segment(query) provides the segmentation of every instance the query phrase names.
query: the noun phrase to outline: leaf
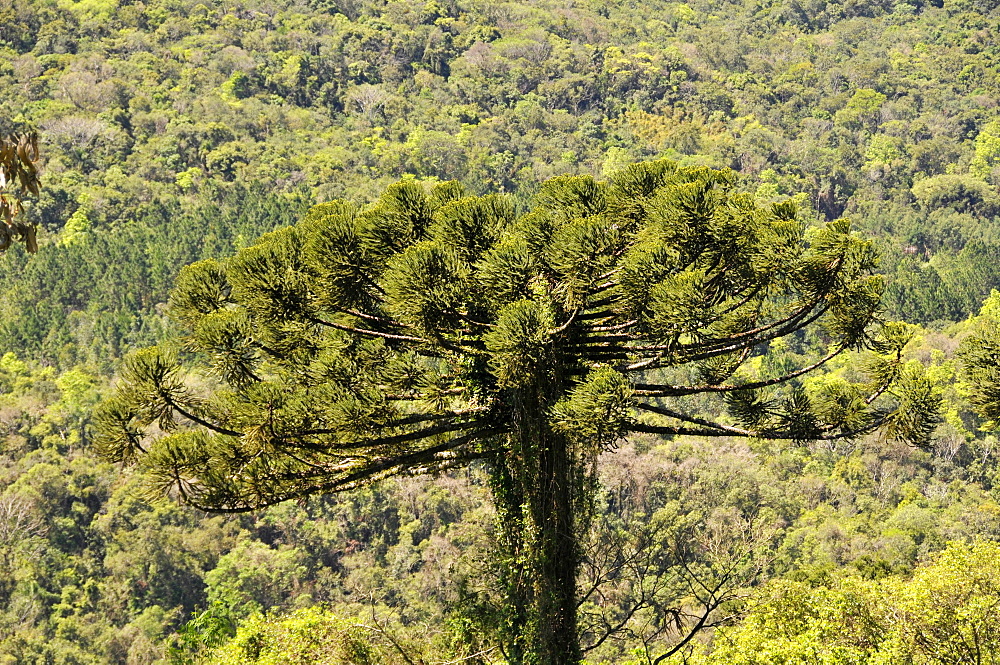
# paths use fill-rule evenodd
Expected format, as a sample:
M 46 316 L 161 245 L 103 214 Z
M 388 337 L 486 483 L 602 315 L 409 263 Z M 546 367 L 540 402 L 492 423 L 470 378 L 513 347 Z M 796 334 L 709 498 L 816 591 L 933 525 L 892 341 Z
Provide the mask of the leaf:
M 36 234 L 36 228 L 30 225 L 25 227 L 23 234 L 25 241 L 27 251 L 32 254 L 37 253 L 38 249 Z
M 36 228 L 29 224 L 20 224 L 15 221 L 24 211 L 22 197 L 29 193 L 36 197 L 40 197 L 40 183 L 35 163 L 40 157 L 37 132 L 0 137 L 0 209 L 5 225 L 0 243 L 0 251 L 7 249 L 15 237 L 23 240 L 29 253 L 37 252 Z M 12 191 L 14 182 L 19 186 L 19 191 Z

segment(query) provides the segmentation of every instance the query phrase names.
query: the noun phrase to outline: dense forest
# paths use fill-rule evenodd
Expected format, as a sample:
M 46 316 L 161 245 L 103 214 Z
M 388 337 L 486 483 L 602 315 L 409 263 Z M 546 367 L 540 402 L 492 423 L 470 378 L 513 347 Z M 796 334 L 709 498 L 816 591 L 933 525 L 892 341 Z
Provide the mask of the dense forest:
M 515 216 L 545 199 L 544 182 L 561 175 L 610 179 L 634 163 L 666 158 L 683 168 L 733 169 L 733 186 L 758 206 L 793 204 L 808 234 L 843 216 L 878 252 L 886 284 L 879 316 L 908 323 L 901 364 L 921 371 L 941 402 L 940 421 L 923 447 L 877 433 L 826 441 L 632 434 L 596 460 L 593 523 L 581 551 L 579 630 L 587 663 L 966 663 L 972 650 L 996 651 L 997 542 L 1000 538 L 1000 463 L 994 411 L 980 387 L 995 378 L 988 370 L 1000 314 L 1000 230 L 1000 8 L 985 0 L 874 2 L 807 0 L 603 2 L 592 0 L 514 2 L 339 0 L 231 2 L 172 0 L 0 0 L 0 134 L 37 130 L 41 141 L 41 193 L 26 202 L 25 218 L 39 227 L 37 254 L 16 243 L 0 259 L 0 663 L 498 663 L 495 528 L 489 472 L 477 464 L 427 477 L 391 479 L 345 493 L 311 496 L 243 515 L 209 515 L 152 490 L 141 471 L 96 456 L 94 412 L 121 383 L 122 360 L 134 349 L 176 338 L 184 329 L 169 298 L 184 265 L 226 258 L 338 199 L 371 210 L 394 182 L 431 192 L 455 180 L 470 195 L 501 194 Z M 801 366 L 832 342 L 806 331 L 769 343 L 769 354 L 747 361 L 760 376 Z M 801 380 L 810 395 L 856 381 L 864 352 L 849 350 Z M 715 608 L 693 639 L 681 645 L 705 603 L 703 583 L 714 589 Z M 708 419 L 722 407 L 694 399 L 690 408 Z

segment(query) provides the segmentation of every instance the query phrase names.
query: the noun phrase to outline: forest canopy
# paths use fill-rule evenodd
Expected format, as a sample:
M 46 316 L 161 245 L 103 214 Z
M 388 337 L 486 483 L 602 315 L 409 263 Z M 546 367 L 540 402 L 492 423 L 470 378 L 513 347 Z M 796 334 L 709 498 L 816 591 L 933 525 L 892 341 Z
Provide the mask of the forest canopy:
M 49 300 L 37 316 L 11 314 L 2 324 L 2 335 L 46 362 L 98 361 L 122 355 L 122 341 L 154 343 L 161 321 L 155 310 L 181 265 L 230 251 L 297 217 L 281 215 L 234 235 L 212 229 L 201 234 L 206 248 L 177 237 L 161 253 L 140 237 L 159 234 L 163 216 L 197 215 L 260 185 L 283 201 L 307 191 L 315 202 L 343 199 L 365 205 L 400 177 L 462 182 L 470 193 L 509 192 L 524 206 L 545 179 L 559 174 L 604 176 L 634 161 L 664 156 L 685 164 L 735 169 L 762 202 L 798 196 L 825 221 L 848 214 L 861 230 L 877 235 L 889 284 L 885 300 L 892 317 L 919 323 L 966 318 L 998 282 L 990 267 L 996 256 L 994 176 L 997 44 L 993 10 L 962 0 L 937 3 L 682 3 L 591 3 L 367 2 L 266 4 L 266 11 L 185 0 L 139 7 L 5 0 L 0 31 L 0 84 L 15 93 L 0 99 L 0 133 L 39 129 L 47 185 L 28 215 L 82 272 L 106 254 L 128 254 L 130 290 L 17 262 L 0 277 L 0 288 L 16 313 L 41 296 Z
M 302 412 L 304 375 L 275 373 L 274 352 L 331 361 L 317 380 L 403 351 L 373 337 L 354 343 L 348 330 L 316 332 L 295 313 L 315 307 L 328 323 L 416 338 L 446 325 L 438 345 L 499 338 L 443 309 L 425 319 L 423 306 L 458 302 L 493 325 L 474 252 L 502 249 L 489 232 L 467 250 L 444 252 L 466 290 L 440 288 L 431 301 L 374 313 L 404 328 L 329 312 L 329 303 L 277 289 L 287 325 L 249 331 L 284 338 L 289 348 L 237 346 L 266 305 L 267 260 L 297 255 L 296 284 L 315 287 L 316 228 L 351 212 L 353 229 L 387 204 L 386 191 L 420 192 L 433 225 L 456 193 L 501 218 L 504 235 L 573 198 L 542 202 L 545 182 L 584 183 L 606 197 L 615 174 L 635 163 L 668 159 L 683 173 L 725 173 L 724 207 L 758 211 L 751 226 L 770 238 L 788 221 L 787 248 L 833 238 L 872 265 L 853 318 L 908 322 L 865 328 L 860 348 L 838 351 L 848 329 L 817 325 L 771 340 L 727 377 L 730 366 L 675 365 L 622 380 L 611 355 L 572 370 L 560 436 L 613 438 L 628 428 L 645 427 L 593 452 L 578 517 L 577 621 L 586 663 L 662 664 L 711 658 L 725 630 L 738 647 L 717 656 L 754 662 L 756 626 L 773 602 L 803 609 L 807 636 L 786 629 L 789 654 L 814 648 L 807 635 L 840 630 L 850 618 L 839 609 L 882 596 L 921 627 L 970 608 L 921 604 L 922 572 L 949 543 L 998 540 L 996 412 L 998 211 L 998 9 L 982 0 L 878 1 L 519 2 L 348 0 L 0 1 L 0 136 L 38 135 L 40 191 L 12 191 L 25 205 L 16 222 L 38 231 L 36 255 L 23 237 L 0 256 L 0 662 L 146 665 L 248 658 L 247 645 L 286 660 L 311 631 L 342 659 L 362 635 L 377 662 L 498 662 L 497 635 L 512 633 L 505 573 L 489 458 L 506 449 L 507 431 L 432 479 L 397 477 L 335 495 L 303 497 L 254 512 L 214 516 L 155 497 L 141 472 L 96 458 L 94 413 L 130 377 L 158 367 L 175 379 L 179 406 L 209 424 L 259 425 L 267 394 L 251 392 L 257 381 L 287 390 L 288 414 Z M 371 414 L 375 398 L 307 412 L 340 427 L 397 424 L 390 437 L 421 430 L 397 419 L 468 407 L 445 388 L 420 383 L 381 420 Z M 547 289 L 571 274 L 575 251 L 527 257 L 557 278 L 534 282 L 524 299 L 562 305 L 522 312 L 557 330 L 571 311 Z M 233 318 L 167 304 L 176 283 L 182 292 L 207 274 L 222 276 L 235 290 L 219 296 Z M 719 394 L 640 395 L 640 382 L 676 388 L 767 380 L 812 370 L 756 392 L 755 400 L 719 399 Z M 714 308 L 705 275 L 657 292 L 655 306 L 685 314 Z M 243 456 L 241 437 L 202 433 L 177 414 L 164 420 L 162 451 L 196 438 Z M 923 387 L 921 406 L 941 401 L 941 421 L 907 420 L 911 387 Z M 509 350 L 502 363 L 459 363 L 454 376 L 484 376 L 530 356 Z M 908 657 L 930 657 L 897 625 L 869 615 Z M 962 563 L 952 557 L 940 593 L 971 588 Z M 306 463 L 281 457 L 289 470 L 331 463 L 324 451 L 292 451 Z M 746 437 L 746 432 L 778 434 L 818 408 L 820 416 L 789 439 Z M 437 229 L 415 244 L 452 247 L 462 233 Z M 899 381 L 866 405 L 879 369 Z M 222 458 L 217 485 L 252 501 L 225 481 L 240 459 Z M 630 266 L 633 292 L 660 274 L 637 264 Z M 447 371 L 419 355 L 416 378 Z M 261 276 L 245 304 L 235 284 Z M 260 428 L 259 447 L 289 448 Z M 435 433 L 434 446 L 479 429 Z M 444 428 L 480 421 L 478 411 L 441 424 Z M 762 260 L 755 244 L 734 234 L 732 242 Z M 482 407 L 493 385 L 469 391 Z M 277 425 L 299 431 L 309 425 L 289 417 Z M 692 330 L 720 324 L 680 317 Z M 330 433 L 309 443 L 358 440 Z M 620 429 L 586 418 L 603 411 Z M 670 319 L 643 322 L 665 335 Z M 414 438 L 382 447 L 419 448 Z

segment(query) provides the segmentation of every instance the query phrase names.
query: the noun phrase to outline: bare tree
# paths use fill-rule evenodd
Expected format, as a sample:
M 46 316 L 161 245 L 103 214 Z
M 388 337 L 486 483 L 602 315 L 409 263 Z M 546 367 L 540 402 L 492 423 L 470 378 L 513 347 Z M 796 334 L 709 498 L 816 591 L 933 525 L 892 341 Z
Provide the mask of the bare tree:
M 20 557 L 33 554 L 33 547 L 37 545 L 34 539 L 45 534 L 46 530 L 44 521 L 40 518 L 29 500 L 20 496 L 3 495 L 0 499 L 0 599 L 5 602 L 9 599 L 15 583 L 14 574 Z
M 97 119 L 80 116 L 67 116 L 50 121 L 42 126 L 47 137 L 61 144 L 68 149 L 82 150 L 89 149 L 99 139 L 109 134 L 110 128 L 107 123 Z
M 709 508 L 711 501 L 692 493 L 652 506 L 645 487 L 660 470 L 644 468 L 641 461 L 629 470 L 629 483 L 639 481 L 628 489 L 609 485 L 605 494 L 606 505 L 598 512 L 597 523 L 584 545 L 578 602 L 583 652 L 598 654 L 597 661 L 618 655 L 614 649 L 639 644 L 646 663 L 655 665 L 688 647 L 700 631 L 730 622 L 737 617 L 742 596 L 755 584 L 770 562 L 776 528 L 772 514 L 754 507 L 746 510 Z
M 353 106 L 370 122 L 381 112 L 389 100 L 390 96 L 383 88 L 377 85 L 364 84 L 356 87 L 349 92 L 347 96 L 348 103 Z

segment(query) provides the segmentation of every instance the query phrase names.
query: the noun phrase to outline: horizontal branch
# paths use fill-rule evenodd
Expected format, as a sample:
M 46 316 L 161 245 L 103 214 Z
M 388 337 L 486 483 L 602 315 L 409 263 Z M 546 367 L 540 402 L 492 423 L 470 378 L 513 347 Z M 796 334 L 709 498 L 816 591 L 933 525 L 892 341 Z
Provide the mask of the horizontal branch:
M 379 316 L 351 309 L 339 309 L 338 311 L 372 322 L 399 328 L 405 327 L 404 325 L 394 320 Z
M 418 394 L 385 394 L 384 399 L 392 401 L 415 401 L 429 399 L 426 395 Z M 467 388 L 463 387 L 457 387 L 438 391 L 435 396 L 451 395 L 455 395 L 463 393 L 467 391 Z
M 616 317 L 620 315 L 614 311 L 604 310 L 606 311 L 590 312 L 586 312 L 579 315 L 577 319 L 581 321 L 596 320 Z
M 333 450 L 344 450 L 392 445 L 455 432 L 465 430 L 482 425 L 482 423 L 472 421 L 459 423 L 446 423 L 389 437 L 371 438 L 350 442 L 342 442 L 335 445 Z M 316 436 L 344 434 L 342 429 L 311 429 L 295 433 L 296 436 Z
M 499 429 L 487 429 L 468 434 L 420 451 L 394 456 L 380 458 L 359 469 L 332 480 L 302 485 L 301 478 L 295 479 L 296 488 L 287 492 L 281 492 L 265 497 L 234 497 L 229 505 L 211 505 L 198 499 L 194 494 L 199 494 L 207 499 L 211 492 L 201 491 L 189 481 L 175 473 L 174 478 L 186 502 L 197 509 L 212 513 L 233 514 L 249 512 L 289 500 L 304 498 L 313 494 L 345 491 L 395 475 L 431 473 L 492 456 L 493 451 L 469 451 L 459 454 L 454 451 L 471 442 L 484 439 L 504 432 Z
M 786 382 L 808 373 L 820 367 L 844 351 L 845 347 L 840 347 L 811 365 L 775 378 L 733 385 L 677 386 L 665 384 L 634 384 L 634 394 L 645 397 L 672 397 L 706 393 L 718 393 L 759 389 L 776 385 Z
M 310 317 L 309 321 L 328 327 L 351 333 L 395 341 L 401 341 L 418 343 L 423 344 L 430 344 L 429 340 L 413 336 L 392 334 L 362 328 L 358 328 L 335 323 L 316 317 Z
M 647 347 L 637 347 L 636 350 L 659 350 L 676 354 L 690 353 L 692 355 L 681 355 L 680 362 L 687 363 L 705 360 L 750 348 L 772 341 L 811 324 L 828 311 L 829 304 L 806 319 L 790 323 L 782 328 L 760 337 L 740 341 L 735 344 L 712 348 L 710 344 L 694 344 L 675 346 Z M 658 363 L 663 357 L 645 359 L 623 368 L 627 372 L 646 371 L 663 367 Z M 699 352 L 699 348 L 705 348 Z
M 829 441 L 855 437 L 872 433 L 887 421 L 888 415 L 884 415 L 873 420 L 867 425 L 851 430 L 843 430 L 839 432 L 830 432 L 839 426 L 835 424 L 828 426 L 826 433 L 816 432 L 809 436 L 778 431 L 757 431 L 743 430 L 727 426 L 718 426 L 722 429 L 704 429 L 698 430 L 690 428 L 673 426 L 658 426 L 633 423 L 627 427 L 628 432 L 670 435 L 704 436 L 709 437 L 733 436 L 744 438 L 754 438 L 770 440 L 817 441 Z
M 384 426 L 389 428 L 411 424 L 441 420 L 459 418 L 474 414 L 483 413 L 489 409 L 486 407 L 473 407 L 471 408 L 448 412 L 431 414 L 413 414 L 387 424 Z
M 658 434 L 668 436 L 698 436 L 711 437 L 736 436 L 722 430 L 714 429 L 700 429 L 677 426 L 660 426 L 648 425 L 640 423 L 632 423 L 626 428 L 629 433 L 641 433 Z
M 647 411 L 693 424 L 707 427 L 737 436 L 756 436 L 756 433 L 743 429 L 725 425 L 685 414 L 666 408 L 639 402 L 634 405 L 641 410 Z
M 595 326 L 588 328 L 587 332 L 591 333 L 596 332 L 615 332 L 629 328 L 639 323 L 639 319 L 631 319 L 629 320 L 615 325 Z

